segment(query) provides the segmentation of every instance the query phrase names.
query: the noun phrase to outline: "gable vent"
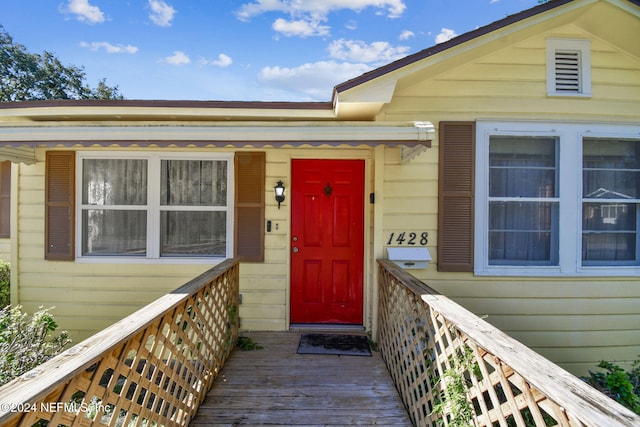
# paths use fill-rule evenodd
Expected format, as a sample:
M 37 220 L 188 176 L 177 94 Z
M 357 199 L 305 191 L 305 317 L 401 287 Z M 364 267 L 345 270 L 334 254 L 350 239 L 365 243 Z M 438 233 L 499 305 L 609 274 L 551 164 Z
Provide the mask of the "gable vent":
M 580 66 L 580 51 L 555 51 L 555 88 L 556 92 L 567 93 L 581 93 Z

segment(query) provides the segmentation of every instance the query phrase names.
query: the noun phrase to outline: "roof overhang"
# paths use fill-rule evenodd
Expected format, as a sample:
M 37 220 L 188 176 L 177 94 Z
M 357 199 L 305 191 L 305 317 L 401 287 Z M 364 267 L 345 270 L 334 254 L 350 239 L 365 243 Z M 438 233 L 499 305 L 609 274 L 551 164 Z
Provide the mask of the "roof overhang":
M 102 122 L 149 121 L 211 122 L 228 121 L 312 121 L 337 120 L 331 102 L 262 102 L 151 100 L 42 100 L 0 103 L 0 122 L 81 122 L 98 121 Z
M 429 147 L 435 136 L 435 127 L 429 122 L 375 122 L 368 117 L 363 120 L 347 120 L 337 117 L 331 103 L 282 103 L 195 101 L 119 101 L 89 100 L 80 101 L 61 100 L 57 101 L 32 101 L 0 104 L 0 157 L 17 162 L 34 162 L 36 147 L 166 147 L 191 148 L 277 147 L 320 146 L 375 146 L 379 145 L 412 147 L 416 146 Z M 389 101 L 394 89 L 389 87 L 376 98 L 364 98 L 363 104 Z
M 397 79 L 392 78 L 374 80 L 367 85 L 354 88 L 351 91 L 338 94 L 334 91 L 334 108 L 336 116 L 341 119 L 350 120 L 358 120 L 373 119 L 386 103 L 390 103 L 396 88 Z
M 333 122 L 296 123 L 289 124 L 255 123 L 210 125 L 139 123 L 120 125 L 100 125 L 24 126 L 0 126 L 0 158 L 27 163 L 35 161 L 35 148 L 42 147 L 166 147 L 191 148 L 267 147 L 332 146 L 375 146 L 379 145 L 413 147 L 418 146 L 429 147 L 435 136 L 435 127 L 429 122 L 378 123 L 374 122 L 353 123 Z

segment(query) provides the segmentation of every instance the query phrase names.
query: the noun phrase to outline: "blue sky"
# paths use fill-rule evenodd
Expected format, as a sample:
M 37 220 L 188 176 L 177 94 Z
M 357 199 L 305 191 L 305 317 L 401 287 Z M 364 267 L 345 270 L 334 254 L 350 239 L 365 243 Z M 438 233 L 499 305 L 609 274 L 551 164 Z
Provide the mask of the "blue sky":
M 83 67 L 89 84 L 94 87 L 102 77 L 112 86 L 117 85 L 126 99 L 258 101 L 329 101 L 334 86 L 370 70 L 538 4 L 536 0 L 194 0 L 3 0 L 0 9 L 0 23 L 13 38 L 33 53 L 51 52 L 65 64 Z

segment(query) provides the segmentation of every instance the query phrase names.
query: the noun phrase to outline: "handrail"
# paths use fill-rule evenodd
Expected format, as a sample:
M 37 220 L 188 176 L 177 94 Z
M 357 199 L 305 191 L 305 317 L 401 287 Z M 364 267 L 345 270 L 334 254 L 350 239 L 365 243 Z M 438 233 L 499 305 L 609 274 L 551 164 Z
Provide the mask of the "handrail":
M 453 382 L 457 377 L 464 390 L 462 397 L 471 413 L 470 422 L 477 426 L 555 426 L 629 427 L 640 425 L 640 417 L 441 294 L 387 260 L 379 260 L 380 296 L 378 344 L 383 357 L 414 423 L 427 426 L 448 425 L 459 415 L 450 400 L 455 392 Z
M 239 264 L 237 259 L 228 259 L 120 321 L 101 331 L 0 388 L 0 425 L 30 426 L 41 420 L 48 421 L 50 425 L 118 425 L 122 426 L 177 425 L 186 426 L 197 410 L 222 366 L 231 352 L 238 335 Z

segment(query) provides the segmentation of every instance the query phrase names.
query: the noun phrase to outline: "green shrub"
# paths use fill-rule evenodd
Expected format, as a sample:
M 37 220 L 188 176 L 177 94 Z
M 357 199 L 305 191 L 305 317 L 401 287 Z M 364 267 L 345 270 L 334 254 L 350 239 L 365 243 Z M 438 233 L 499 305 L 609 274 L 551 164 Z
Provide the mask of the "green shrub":
M 65 330 L 61 332 L 56 336 L 51 335 L 57 328 L 53 315 L 49 312 L 51 308 L 45 309 L 41 307 L 31 317 L 24 313 L 21 306 L 6 306 L 0 310 L 0 386 L 36 367 L 61 352 L 71 340 Z
M 263 347 L 258 344 L 249 337 L 243 336 L 239 336 L 237 340 L 237 346 L 243 351 L 249 351 L 263 349 Z
M 640 360 L 636 360 L 632 365 L 631 370 L 627 372 L 619 366 L 610 362 L 602 361 L 598 364 L 598 367 L 604 369 L 604 372 L 600 371 L 597 372 L 589 371 L 589 377 L 582 377 L 582 379 L 603 393 L 617 401 L 634 412 L 640 415 Z
M 454 427 L 468 427 L 474 425 L 474 411 L 468 396 L 468 391 L 471 385 L 468 383 L 469 373 L 480 376 L 479 368 L 474 359 L 474 354 L 471 348 L 465 345 L 463 348 L 458 348 L 450 360 L 450 368 L 444 371 L 442 377 L 437 381 L 443 381 L 445 385 L 441 402 L 435 404 L 431 414 L 435 414 L 439 415 L 441 419 L 446 418 L 447 422 L 446 425 Z
M 10 304 L 10 264 L 6 262 L 0 260 L 0 308 L 4 307 Z

